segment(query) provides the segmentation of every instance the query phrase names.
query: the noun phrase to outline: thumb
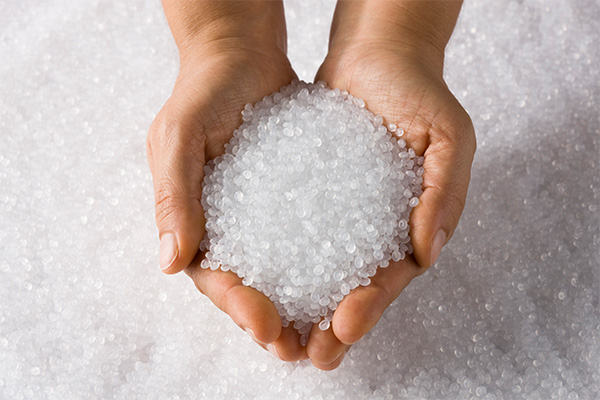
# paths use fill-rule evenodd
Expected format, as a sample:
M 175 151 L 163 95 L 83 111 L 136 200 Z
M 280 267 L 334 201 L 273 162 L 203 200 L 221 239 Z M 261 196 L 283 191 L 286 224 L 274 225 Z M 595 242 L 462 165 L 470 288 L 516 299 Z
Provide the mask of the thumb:
M 471 121 L 465 111 L 461 110 L 464 116 L 459 124 L 455 122 L 442 126 L 433 126 L 430 130 L 430 141 L 425 153 L 423 184 L 424 190 L 419 199 L 419 203 L 412 212 L 410 220 L 411 230 L 411 237 L 414 250 L 414 256 L 420 266 L 426 268 L 435 263 L 441 252 L 442 248 L 452 236 L 464 208 L 470 177 L 471 166 L 476 147 L 474 130 Z
M 154 186 L 156 222 L 159 232 L 160 243 L 159 260 L 161 269 L 168 274 L 177 273 L 189 265 L 195 257 L 204 234 L 205 219 L 201 203 L 201 184 L 204 176 L 203 169 L 205 164 L 204 135 L 198 124 L 167 121 L 159 116 L 152 125 L 148 137 L 148 157 L 152 172 Z

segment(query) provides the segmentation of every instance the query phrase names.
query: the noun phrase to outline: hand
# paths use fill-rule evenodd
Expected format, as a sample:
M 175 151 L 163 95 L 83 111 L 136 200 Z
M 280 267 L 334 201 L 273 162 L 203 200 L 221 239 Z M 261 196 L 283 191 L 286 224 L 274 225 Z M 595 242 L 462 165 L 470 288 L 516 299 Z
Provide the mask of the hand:
M 414 254 L 397 263 L 391 262 L 388 268 L 378 270 L 369 286 L 357 288 L 344 298 L 335 311 L 331 328 L 324 332 L 313 326 L 307 347 L 308 356 L 316 367 L 327 370 L 336 368 L 341 362 L 345 352 L 375 325 L 385 310 L 408 284 L 435 262 L 443 246 L 452 235 L 463 209 L 470 177 L 470 170 L 475 150 L 475 136 L 470 118 L 448 89 L 442 78 L 443 52 L 440 60 L 438 49 L 426 46 L 403 46 L 398 43 L 389 43 L 378 38 L 354 35 L 351 40 L 336 40 L 332 37 L 332 46 L 315 79 L 327 82 L 331 87 L 345 90 L 362 99 L 374 114 L 384 116 L 384 123 L 393 123 L 406 131 L 403 137 L 416 154 L 425 156 L 423 192 L 419 204 L 411 213 L 410 224 Z
M 296 77 L 285 54 L 285 46 L 271 40 L 244 35 L 219 33 L 213 41 L 205 36 L 200 40 L 183 40 L 193 35 L 181 34 L 181 19 L 173 16 L 179 10 L 172 10 L 165 1 L 165 9 L 180 51 L 181 67 L 172 95 L 158 114 L 149 131 L 147 145 L 148 159 L 153 176 L 156 206 L 156 221 L 161 237 L 160 263 L 164 272 L 170 274 L 185 270 L 200 291 L 206 295 L 237 324 L 249 333 L 257 343 L 275 353 L 282 359 L 290 361 L 306 358 L 305 348 L 299 345 L 299 334 L 290 327 L 282 329 L 280 318 L 275 307 L 268 298 L 254 289 L 242 285 L 241 279 L 231 272 L 205 270 L 198 267 L 203 256 L 198 251 L 199 244 L 204 235 L 204 213 L 200 202 L 205 163 L 223 153 L 225 144 L 231 139 L 233 131 L 241 124 L 241 111 L 246 103 L 254 103 L 291 82 Z M 239 13 L 244 4 L 208 2 L 209 12 L 213 6 L 223 12 L 223 7 L 236 6 Z M 231 26 L 250 27 L 251 21 L 245 19 L 244 25 L 231 22 Z M 266 7 L 278 6 L 273 2 L 265 2 Z M 272 32 L 264 32 L 270 38 L 278 36 Z M 210 13 L 202 11 L 203 19 Z M 283 19 L 283 9 L 278 12 Z M 258 8 L 257 4 L 247 5 Z

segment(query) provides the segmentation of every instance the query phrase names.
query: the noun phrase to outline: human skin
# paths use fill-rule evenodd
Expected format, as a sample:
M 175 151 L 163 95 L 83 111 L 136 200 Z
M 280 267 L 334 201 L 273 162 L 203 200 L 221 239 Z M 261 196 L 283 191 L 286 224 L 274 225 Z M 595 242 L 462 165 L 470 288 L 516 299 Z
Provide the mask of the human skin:
M 240 113 L 246 103 L 255 103 L 265 96 L 290 83 L 296 76 L 286 56 L 286 36 L 283 6 L 279 1 L 256 2 L 173 0 L 163 0 L 163 6 L 180 55 L 180 70 L 171 96 L 155 118 L 148 133 L 147 148 L 148 158 L 153 177 L 156 208 L 156 220 L 161 241 L 160 264 L 164 273 L 173 274 L 185 269 L 199 290 L 224 311 L 261 346 L 269 349 L 283 360 L 292 361 L 306 358 L 306 349 L 299 344 L 299 334 L 291 328 L 282 328 L 280 319 L 274 306 L 267 297 L 253 289 L 242 285 L 240 279 L 231 272 L 204 270 L 198 267 L 203 255 L 198 250 L 204 231 L 204 213 L 200 203 L 204 164 L 224 152 L 224 147 L 242 121 Z
M 470 118 L 447 88 L 442 77 L 444 51 L 460 9 L 461 1 L 353 0 L 338 3 L 332 25 L 329 52 L 316 78 L 365 100 L 368 108 L 406 131 L 404 138 L 417 154 L 425 156 L 424 192 L 411 216 L 411 235 L 415 255 L 378 271 L 369 287 L 359 287 L 346 296 L 335 312 L 331 328 L 325 332 L 313 327 L 306 347 L 300 346 L 297 332 L 291 328 L 282 328 L 275 307 L 263 294 L 241 284 L 241 280 L 231 272 L 205 270 L 198 267 L 202 258 L 198 245 L 204 233 L 204 218 L 200 202 L 204 163 L 221 154 L 234 129 L 241 124 L 240 112 L 246 103 L 254 103 L 290 82 L 295 76 L 286 56 L 286 37 L 283 7 L 280 1 L 254 1 L 228 2 L 163 0 L 163 7 L 180 53 L 180 71 L 173 93 L 152 124 L 148 137 L 148 157 L 154 180 L 157 224 L 161 239 L 160 264 L 165 273 L 176 273 L 184 269 L 198 288 L 226 313 L 259 344 L 283 360 L 292 361 L 309 358 L 316 367 L 325 370 L 337 369 L 347 350 L 374 326 L 387 307 L 414 278 L 424 272 L 438 257 L 442 247 L 453 234 L 464 205 L 475 146 L 475 138 Z
M 324 332 L 313 326 L 307 348 L 308 355 L 315 366 L 325 370 L 334 369 L 340 364 L 346 351 L 375 325 L 385 310 L 413 278 L 421 274 L 437 260 L 443 246 L 454 233 L 464 206 L 476 144 L 474 130 L 469 116 L 448 89 L 443 79 L 444 50 L 452 32 L 461 7 L 461 1 L 395 1 L 352 0 L 338 2 L 332 25 L 329 52 L 315 79 L 326 81 L 330 86 L 346 90 L 365 101 L 367 106 L 374 114 L 383 116 L 385 123 L 393 123 L 406 131 L 403 137 L 416 154 L 425 156 L 423 191 L 418 206 L 411 212 L 410 225 L 414 254 L 377 272 L 369 286 L 357 288 L 344 298 L 335 311 L 331 329 Z

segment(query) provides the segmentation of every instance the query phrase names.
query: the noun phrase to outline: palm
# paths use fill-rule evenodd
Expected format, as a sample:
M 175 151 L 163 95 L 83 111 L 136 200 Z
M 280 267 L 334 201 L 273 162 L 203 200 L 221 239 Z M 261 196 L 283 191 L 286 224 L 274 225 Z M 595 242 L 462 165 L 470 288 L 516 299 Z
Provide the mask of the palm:
M 191 115 L 195 115 L 210 135 L 206 136 L 204 157 L 209 160 L 222 154 L 226 142 L 230 140 L 233 131 L 241 122 L 240 111 L 246 103 L 254 103 L 265 95 L 277 90 L 295 76 L 287 63 L 278 69 L 271 67 L 248 70 L 246 60 L 239 60 L 240 64 L 217 62 L 213 71 L 212 65 L 206 65 L 187 78 L 187 82 L 178 82 L 178 86 L 188 93 L 184 96 L 195 100 L 188 103 Z M 275 310 L 265 297 L 253 290 L 242 286 L 239 278 L 230 272 L 203 270 L 198 267 L 200 255 L 187 270 L 200 289 L 242 326 L 252 325 L 265 327 L 273 324 Z M 379 317 L 370 313 L 368 305 L 382 298 L 381 291 L 388 290 L 378 281 L 410 281 L 417 271 L 416 263 L 412 260 L 405 262 L 410 267 L 402 266 L 403 273 L 391 277 L 381 272 L 374 278 L 371 287 L 354 290 L 338 308 L 334 322 L 338 327 L 336 334 L 344 339 L 344 327 L 350 337 L 355 331 L 365 328 L 370 329 Z M 390 76 L 379 66 L 365 66 L 353 66 L 362 75 L 350 74 L 354 79 L 346 88 L 355 95 L 367 100 L 369 107 L 390 120 L 398 121 L 395 115 L 384 111 L 382 107 L 389 107 L 390 86 L 401 80 Z M 317 360 L 333 359 L 338 346 L 332 345 L 331 330 L 324 332 L 314 329 L 306 349 L 316 365 L 323 369 L 335 368 L 335 363 L 328 365 Z M 304 351 L 298 347 L 297 333 L 290 328 L 282 330 L 281 336 L 275 343 L 281 357 L 291 360 L 301 358 Z M 321 78 L 334 86 L 339 86 L 324 73 Z M 206 97 L 212 100 L 206 107 L 197 108 Z M 202 78 L 207 75 L 217 77 L 209 82 Z M 374 79 L 378 85 L 367 85 L 363 83 Z M 350 71 L 341 71 L 339 78 L 343 79 Z M 418 97 L 407 93 L 404 101 Z M 197 79 L 203 79 L 203 85 L 193 83 Z M 219 300 L 223 293 L 227 293 L 227 299 Z M 423 88 L 415 83 L 414 90 Z
M 447 88 L 442 78 L 419 66 L 403 60 L 401 56 L 392 52 L 354 49 L 351 56 L 330 54 L 321 67 L 315 79 L 325 81 L 330 86 L 344 90 L 365 101 L 367 107 L 375 114 L 383 116 L 386 124 L 393 123 L 406 131 L 404 138 L 417 154 L 425 156 L 424 188 L 436 188 L 437 183 L 447 175 L 448 152 L 449 133 L 470 125 L 469 117 Z M 430 223 L 427 209 L 422 202 L 413 212 L 411 218 L 411 236 L 416 254 L 398 263 L 391 262 L 390 267 L 378 271 L 370 286 L 357 288 L 344 298 L 334 314 L 333 329 L 323 333 L 313 328 L 309 344 L 308 354 L 315 353 L 311 347 L 321 350 L 329 348 L 341 349 L 357 341 L 376 324 L 385 309 L 415 277 L 424 271 L 428 264 L 429 240 L 425 243 L 422 236 L 426 236 L 426 225 Z
M 184 99 L 180 112 L 185 113 L 188 119 L 194 121 L 202 127 L 205 138 L 205 153 L 207 161 L 212 159 L 222 154 L 224 150 L 224 145 L 232 138 L 233 132 L 241 123 L 241 112 L 244 106 L 249 103 L 254 104 L 265 96 L 290 83 L 296 76 L 286 58 L 266 57 L 260 54 L 247 54 L 238 52 L 234 55 L 225 55 L 212 57 L 198 64 L 193 71 L 180 75 L 185 77 L 177 80 L 173 98 Z
M 247 103 L 254 103 L 291 82 L 296 76 L 286 58 L 272 55 L 266 57 L 260 53 L 248 54 L 237 52 L 233 55 L 213 56 L 198 64 L 190 71 L 183 70 L 176 83 L 173 95 L 161 112 L 185 125 L 189 136 L 183 143 L 181 158 L 188 159 L 200 169 L 207 162 L 223 154 L 225 145 L 232 137 L 234 131 L 241 123 L 241 111 Z M 203 255 L 199 252 L 186 270 L 198 288 L 241 327 L 252 329 L 255 338 L 264 343 L 275 343 L 280 357 L 289 360 L 305 358 L 305 351 L 299 344 L 299 336 L 290 329 L 281 329 L 279 316 L 273 304 L 262 294 L 251 288 L 243 286 L 239 277 L 231 272 L 204 270 L 199 267 Z M 198 201 L 199 214 L 203 214 Z
M 415 255 L 378 272 L 369 286 L 356 288 L 341 302 L 334 315 L 332 329 L 311 331 L 307 348 L 300 347 L 298 333 L 292 328 L 283 329 L 275 306 L 263 294 L 241 284 L 241 280 L 231 272 L 205 270 L 198 267 L 203 255 L 198 252 L 205 224 L 201 202 L 205 163 L 223 154 L 225 145 L 242 121 L 240 113 L 246 103 L 254 103 L 296 78 L 285 54 L 285 27 L 281 2 L 259 5 L 186 5 L 165 0 L 165 12 L 180 52 L 182 67 L 172 95 L 154 121 L 148 134 L 147 151 L 155 189 L 156 222 L 160 233 L 159 263 L 164 273 L 173 274 L 185 269 L 199 289 L 262 345 L 270 343 L 282 359 L 291 361 L 307 357 L 320 369 L 334 369 L 339 365 L 347 348 L 373 327 L 385 309 L 411 280 L 434 261 L 457 224 L 466 195 L 475 141 L 469 117 L 447 89 L 442 79 L 439 46 L 414 34 L 415 30 L 404 30 L 400 11 L 410 8 L 410 20 L 423 21 L 425 27 L 439 26 L 441 40 L 448 35 L 460 7 L 457 1 L 446 7 L 416 4 L 412 7 L 381 3 L 364 13 L 365 2 L 339 2 L 334 16 L 329 54 L 316 78 L 365 100 L 370 110 L 406 130 L 405 140 L 420 155 L 425 155 L 424 191 L 411 216 L 411 236 Z M 390 20 L 388 13 L 400 16 Z
M 465 112 L 446 86 L 442 78 L 419 66 L 405 61 L 398 55 L 392 52 L 366 51 L 362 53 L 357 53 L 350 59 L 339 56 L 326 59 L 318 73 L 316 79 L 324 80 L 331 86 L 346 90 L 355 96 L 363 99 L 370 110 L 377 115 L 381 115 L 389 123 L 394 123 L 406 130 L 405 138 L 418 154 L 425 154 L 429 142 L 428 135 L 439 133 L 431 130 L 446 130 L 451 126 L 463 123 L 461 119 L 468 118 Z

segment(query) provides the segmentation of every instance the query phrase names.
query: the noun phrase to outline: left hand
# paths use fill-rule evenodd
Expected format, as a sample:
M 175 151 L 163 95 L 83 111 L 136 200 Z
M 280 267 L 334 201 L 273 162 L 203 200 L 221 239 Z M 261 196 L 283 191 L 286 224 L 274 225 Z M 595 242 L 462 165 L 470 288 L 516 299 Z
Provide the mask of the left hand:
M 474 130 L 469 116 L 448 89 L 442 77 L 441 66 L 425 57 L 399 47 L 384 46 L 381 42 L 355 41 L 347 48 L 331 50 L 314 80 L 324 80 L 330 87 L 348 91 L 351 95 L 365 100 L 367 106 L 374 114 L 383 116 L 386 124 L 393 123 L 406 131 L 403 137 L 416 154 L 425 156 L 423 190 L 419 204 L 411 213 L 410 226 L 414 254 L 399 262 L 391 262 L 388 268 L 378 270 L 369 286 L 357 288 L 344 298 L 335 311 L 331 328 L 324 332 L 313 326 L 307 347 L 308 356 L 316 367 L 325 370 L 335 369 L 341 362 L 346 351 L 375 325 L 385 310 L 413 278 L 423 273 L 438 257 L 443 246 L 452 235 L 464 207 L 475 148 Z

